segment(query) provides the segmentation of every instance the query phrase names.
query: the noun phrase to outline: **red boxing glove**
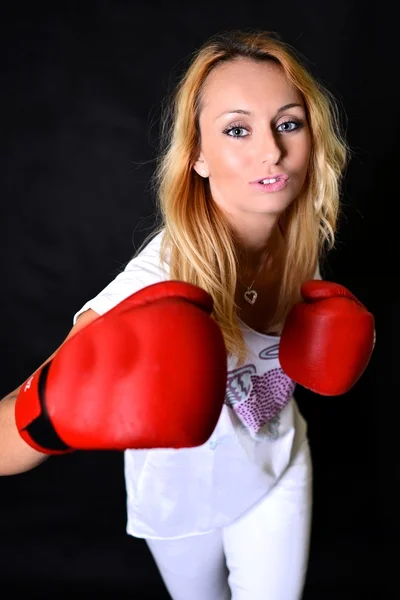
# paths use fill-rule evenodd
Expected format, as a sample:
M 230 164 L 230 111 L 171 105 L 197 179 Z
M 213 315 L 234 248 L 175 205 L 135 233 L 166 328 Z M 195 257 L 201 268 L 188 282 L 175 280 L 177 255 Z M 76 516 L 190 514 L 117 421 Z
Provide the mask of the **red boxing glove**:
M 192 447 L 206 442 L 216 426 L 224 401 L 227 373 L 227 355 L 221 330 L 211 315 L 213 304 L 211 296 L 197 286 L 175 281 L 151 285 L 134 294 L 78 332 L 61 346 L 54 358 L 38 371 L 22 386 L 16 402 L 15 415 L 20 435 L 32 447 L 46 454 L 58 454 L 77 449 L 95 450 L 139 448 Z
M 374 347 L 375 330 L 374 317 L 345 287 L 335 283 L 317 280 L 311 280 L 302 284 L 301 293 L 304 301 L 295 305 L 289 313 L 282 332 L 279 353 L 279 358 L 281 366 L 288 376 L 304 387 L 321 395 L 330 396 L 343 394 L 352 388 L 367 367 Z

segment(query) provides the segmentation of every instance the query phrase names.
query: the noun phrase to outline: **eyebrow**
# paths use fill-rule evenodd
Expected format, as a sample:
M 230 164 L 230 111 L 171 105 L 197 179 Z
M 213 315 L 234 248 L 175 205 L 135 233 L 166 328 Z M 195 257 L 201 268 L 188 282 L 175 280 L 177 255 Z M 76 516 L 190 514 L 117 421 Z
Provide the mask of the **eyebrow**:
M 242 109 L 233 109 L 231 110 L 225 111 L 219 115 L 218 114 L 217 119 L 224 115 L 229 114 L 241 114 L 250 116 L 252 112 Z M 290 103 L 281 107 L 277 110 L 277 114 L 279 114 L 291 108 L 295 107 L 299 107 L 303 108 L 303 105 L 298 103 Z

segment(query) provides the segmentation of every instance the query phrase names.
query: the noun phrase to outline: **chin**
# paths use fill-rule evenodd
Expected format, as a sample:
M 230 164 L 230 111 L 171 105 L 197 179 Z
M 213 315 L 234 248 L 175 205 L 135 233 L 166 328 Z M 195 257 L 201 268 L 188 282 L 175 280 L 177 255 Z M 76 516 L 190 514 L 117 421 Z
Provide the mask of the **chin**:
M 265 202 L 261 202 L 256 206 L 254 206 L 254 212 L 260 214 L 264 214 L 274 216 L 278 216 L 284 212 L 293 201 L 293 199 L 289 199 L 285 201 L 281 200 L 271 201 L 272 199 L 268 202 L 264 201 Z

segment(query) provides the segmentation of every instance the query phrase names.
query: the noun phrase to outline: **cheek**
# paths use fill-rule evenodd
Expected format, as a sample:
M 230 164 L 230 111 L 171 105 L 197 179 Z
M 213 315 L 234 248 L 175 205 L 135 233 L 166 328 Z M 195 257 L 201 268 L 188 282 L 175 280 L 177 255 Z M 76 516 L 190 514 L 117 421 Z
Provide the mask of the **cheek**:
M 301 139 L 296 140 L 296 144 L 294 144 L 291 154 L 292 160 L 292 165 L 294 170 L 297 171 L 299 176 L 304 176 L 308 169 L 311 153 L 311 143 L 310 136 L 306 135 Z
M 307 130 L 303 147 L 303 152 L 302 161 L 305 169 L 307 169 L 309 164 L 311 153 L 312 146 L 311 141 L 311 136 L 309 131 Z
M 243 141 L 239 140 L 225 140 L 215 139 L 213 144 L 207 144 L 208 148 L 204 148 L 211 175 L 214 179 L 229 177 L 231 181 L 235 178 L 239 178 L 243 172 L 251 163 L 251 158 L 245 148 Z

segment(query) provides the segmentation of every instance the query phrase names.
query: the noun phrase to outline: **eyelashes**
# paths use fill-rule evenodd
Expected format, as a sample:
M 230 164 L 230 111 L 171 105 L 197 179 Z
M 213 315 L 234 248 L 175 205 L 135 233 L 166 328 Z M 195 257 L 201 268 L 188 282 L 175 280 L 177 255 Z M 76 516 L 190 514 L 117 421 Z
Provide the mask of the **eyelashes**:
M 242 125 L 238 124 L 234 124 L 236 125 L 232 125 L 224 130 L 223 129 L 223 134 L 225 134 L 229 136 L 230 137 L 238 138 L 243 137 L 248 137 L 246 136 L 250 134 L 242 135 L 232 135 L 232 132 L 243 131 L 248 131 L 246 127 Z
M 241 123 L 234 123 L 224 130 L 223 129 L 223 134 L 227 135 L 234 138 L 244 138 L 249 136 L 250 134 L 249 130 L 247 126 Z M 304 127 L 304 122 L 296 119 L 289 119 L 283 122 L 278 125 L 277 129 L 278 133 L 290 133 L 298 131 Z M 284 126 L 286 127 L 290 125 L 292 128 L 279 129 Z M 248 132 L 244 135 L 241 135 L 240 132 Z M 234 135 L 234 131 L 236 134 Z

